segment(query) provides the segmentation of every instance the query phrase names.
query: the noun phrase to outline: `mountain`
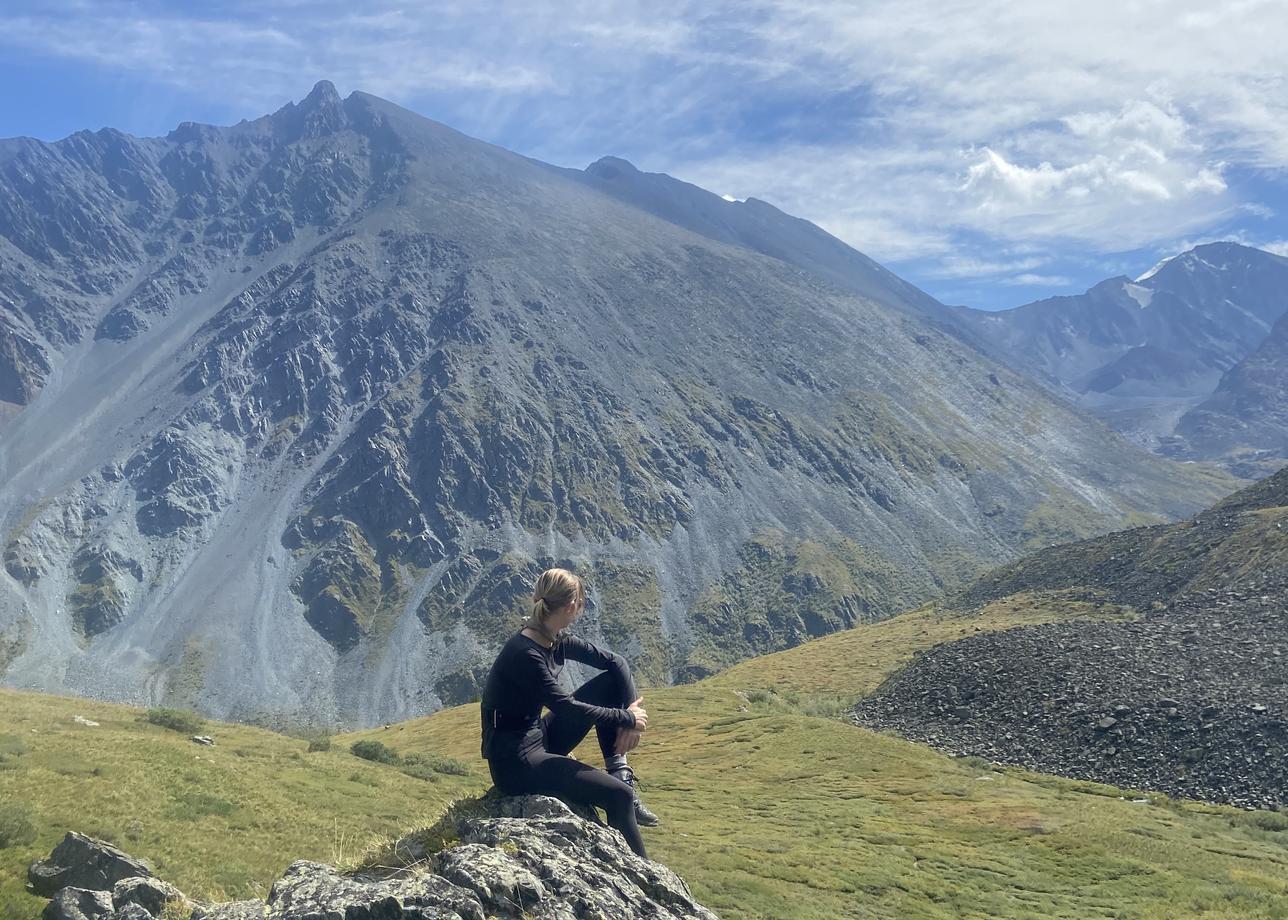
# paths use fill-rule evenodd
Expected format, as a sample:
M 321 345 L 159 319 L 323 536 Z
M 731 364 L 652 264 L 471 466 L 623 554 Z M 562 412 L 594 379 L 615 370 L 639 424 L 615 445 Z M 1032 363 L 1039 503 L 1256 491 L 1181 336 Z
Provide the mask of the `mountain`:
M 583 629 L 625 653 L 648 683 L 690 680 L 736 660 L 909 607 L 1033 546 L 1187 512 L 1227 491 L 1229 478 L 1145 454 L 935 324 L 929 298 L 804 224 L 772 210 L 689 192 L 654 201 L 648 188 L 680 185 L 663 178 L 608 190 L 602 162 L 580 177 L 502 150 L 361 92 L 344 99 L 323 82 L 302 102 L 227 129 L 186 123 L 162 139 L 83 131 L 55 144 L 8 140 L 0 157 L 0 358 L 9 418 L 0 432 L 0 664 L 6 683 L 278 723 L 285 718 L 367 725 L 471 698 L 541 568 L 562 563 L 586 575 L 592 591 Z M 684 194 L 701 203 L 677 216 Z
M 922 653 L 856 709 L 861 724 L 891 730 L 935 746 L 1064 775 L 1249 807 L 1277 809 L 1288 803 L 1288 685 L 1282 677 L 1288 656 L 1288 535 L 1288 472 L 1287 468 L 1181 523 L 1134 529 L 1042 551 L 992 572 L 948 604 L 966 612 L 1012 607 L 1034 610 L 1075 599 L 1102 616 L 1099 622 L 1048 623 L 963 638 Z
M 1162 262 L 1135 280 L 1120 276 L 1101 282 L 1082 295 L 1050 298 L 1009 310 L 990 312 L 957 308 L 955 317 L 987 343 L 991 354 L 1041 380 L 1144 445 L 1157 450 L 1176 430 L 1182 416 L 1214 394 L 1226 374 L 1263 344 L 1275 324 L 1288 310 L 1288 258 L 1232 243 L 1205 244 Z M 1223 460 L 1236 443 L 1210 437 L 1193 456 Z

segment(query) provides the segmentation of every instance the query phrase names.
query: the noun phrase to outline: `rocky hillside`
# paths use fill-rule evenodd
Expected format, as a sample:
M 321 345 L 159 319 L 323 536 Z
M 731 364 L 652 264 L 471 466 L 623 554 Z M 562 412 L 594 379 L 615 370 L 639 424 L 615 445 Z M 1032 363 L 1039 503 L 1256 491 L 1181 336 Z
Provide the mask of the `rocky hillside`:
M 1055 297 L 999 312 L 958 309 L 956 318 L 977 333 L 994 355 L 1054 387 L 1142 444 L 1173 456 L 1219 459 L 1237 473 L 1251 478 L 1271 472 L 1288 460 L 1288 443 L 1279 432 L 1259 428 L 1251 403 L 1270 401 L 1273 412 L 1283 413 L 1274 384 L 1265 379 L 1275 366 L 1284 371 L 1270 331 L 1288 311 L 1288 258 L 1232 243 L 1204 244 L 1165 261 L 1135 280 L 1121 276 L 1103 281 L 1082 295 Z M 1247 359 L 1253 363 L 1242 372 L 1234 369 Z
M 844 290 L 905 310 L 960 333 L 965 332 L 952 310 L 860 252 L 853 249 L 808 221 L 794 217 L 755 197 L 732 203 L 716 194 L 664 174 L 642 172 L 618 157 L 604 157 L 583 170 L 559 170 L 562 174 L 709 239 L 756 251 L 796 266 Z
M 587 630 L 627 654 L 648 682 L 694 679 L 735 660 L 909 607 L 1033 546 L 1190 512 L 1225 492 L 1228 479 L 1142 453 L 947 331 L 929 298 L 812 228 L 758 203 L 706 199 L 677 211 L 648 183 L 619 188 L 602 160 L 583 176 L 515 156 L 361 92 L 342 100 L 326 82 L 300 103 L 227 129 L 185 123 L 163 139 L 84 131 L 53 145 L 18 139 L 0 146 L 0 386 L 8 420 L 0 430 L 0 666 L 9 685 L 187 706 L 244 719 L 302 718 L 367 725 L 470 698 L 539 570 L 556 562 L 582 571 L 593 588 Z
M 1130 531 L 1042 552 L 988 576 L 953 601 L 958 607 L 975 609 L 1000 600 L 1021 598 L 1038 605 L 1045 593 L 1074 591 L 1099 608 L 1118 607 L 1130 617 L 1121 622 L 1043 624 L 962 639 L 924 652 L 857 707 L 856 718 L 863 725 L 891 730 L 937 747 L 1070 776 L 1251 807 L 1274 808 L 1288 806 L 1288 601 L 1288 473 L 1287 469 L 1184 523 Z

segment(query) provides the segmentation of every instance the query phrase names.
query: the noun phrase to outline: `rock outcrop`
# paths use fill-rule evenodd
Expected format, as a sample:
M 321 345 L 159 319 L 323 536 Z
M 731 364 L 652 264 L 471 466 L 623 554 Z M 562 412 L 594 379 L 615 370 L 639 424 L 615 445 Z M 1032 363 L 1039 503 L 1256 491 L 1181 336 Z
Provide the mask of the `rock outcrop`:
M 68 887 L 112 892 L 118 882 L 128 879 L 150 879 L 154 875 L 145 864 L 111 845 L 75 832 L 69 832 L 47 859 L 32 864 L 28 871 L 28 880 L 35 892 L 50 898 L 60 890 Z
M 67 887 L 56 892 L 50 903 L 42 913 L 42 920 L 134 920 L 128 916 L 136 911 L 129 911 L 118 918 L 110 892 L 72 887 Z
M 183 912 L 193 920 L 320 920 L 369 918 L 427 920 L 715 920 L 715 915 L 694 900 L 683 880 L 661 864 L 635 856 L 618 832 L 603 826 L 594 815 L 544 796 L 506 797 L 490 794 L 456 804 L 437 825 L 396 841 L 387 853 L 374 854 L 360 867 L 346 871 L 311 861 L 295 861 L 274 884 L 266 900 L 191 905 L 171 886 L 147 876 L 119 881 L 113 886 L 87 884 L 55 891 L 45 920 L 153 920 L 168 901 L 170 916 Z M 71 834 L 48 861 L 62 865 L 74 855 L 81 861 L 65 867 L 69 878 L 84 880 L 111 875 L 99 873 L 106 860 L 115 866 L 141 865 L 108 845 Z

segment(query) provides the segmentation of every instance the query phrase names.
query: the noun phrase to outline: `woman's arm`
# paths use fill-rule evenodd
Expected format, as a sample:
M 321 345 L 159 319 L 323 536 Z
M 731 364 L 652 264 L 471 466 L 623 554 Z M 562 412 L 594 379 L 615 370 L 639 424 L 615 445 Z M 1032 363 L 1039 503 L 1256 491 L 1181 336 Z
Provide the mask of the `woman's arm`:
M 635 716 L 627 709 L 596 706 L 576 699 L 565 691 L 547 666 L 544 656 L 535 648 L 525 653 L 524 658 L 536 670 L 538 687 L 542 703 L 558 715 L 578 716 L 588 718 L 595 723 L 628 728 L 633 728 L 636 724 Z
M 623 656 L 604 649 L 586 640 L 574 635 L 567 635 L 561 638 L 563 652 L 566 658 L 603 670 L 613 672 L 625 686 L 634 687 L 633 683 L 629 683 L 630 675 L 629 665 Z

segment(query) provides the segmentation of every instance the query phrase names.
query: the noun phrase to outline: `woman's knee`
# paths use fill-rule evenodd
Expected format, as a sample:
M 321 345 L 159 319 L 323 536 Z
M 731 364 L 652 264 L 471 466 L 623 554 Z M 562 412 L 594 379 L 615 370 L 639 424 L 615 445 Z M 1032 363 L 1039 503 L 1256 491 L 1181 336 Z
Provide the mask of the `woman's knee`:
M 623 708 L 634 700 L 626 698 L 634 688 L 628 676 L 623 680 L 611 672 L 605 671 L 581 685 L 574 693 L 574 697 L 580 701 L 596 705 L 617 708 Z
M 634 792 L 631 786 L 604 771 L 579 764 L 581 768 L 574 776 L 570 785 L 578 796 L 584 800 L 603 808 L 611 814 L 633 811 Z
M 633 810 L 634 792 L 630 785 L 612 776 L 608 776 L 606 796 L 613 807 L 624 810 Z

